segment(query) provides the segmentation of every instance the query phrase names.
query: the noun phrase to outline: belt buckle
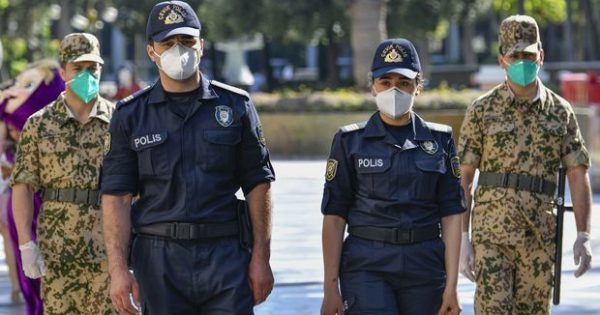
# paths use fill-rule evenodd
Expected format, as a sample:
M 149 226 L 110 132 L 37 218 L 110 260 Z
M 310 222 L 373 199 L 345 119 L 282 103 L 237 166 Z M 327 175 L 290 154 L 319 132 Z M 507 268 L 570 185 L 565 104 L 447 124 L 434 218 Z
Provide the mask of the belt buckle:
M 190 231 L 191 229 L 189 224 L 181 223 L 172 223 L 171 228 L 170 234 L 172 239 L 179 240 L 189 240 L 190 238 Z
M 534 178 L 534 181 L 533 179 L 530 186 L 531 191 L 538 193 L 542 193 L 543 191 L 543 180 L 538 178 Z
M 394 241 L 397 243 L 401 244 L 405 244 L 411 242 L 411 235 L 410 231 L 405 231 L 407 230 L 397 228 L 393 228 Z

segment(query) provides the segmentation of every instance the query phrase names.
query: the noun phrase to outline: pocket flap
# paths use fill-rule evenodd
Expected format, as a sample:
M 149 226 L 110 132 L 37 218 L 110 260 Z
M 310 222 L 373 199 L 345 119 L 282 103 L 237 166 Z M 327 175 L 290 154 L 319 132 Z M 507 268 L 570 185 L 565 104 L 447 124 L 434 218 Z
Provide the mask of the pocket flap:
M 131 148 L 135 151 L 140 151 L 152 147 L 159 145 L 165 142 L 167 138 L 167 132 L 150 132 L 143 135 L 132 137 L 131 142 Z
M 416 167 L 420 170 L 425 172 L 429 172 L 446 173 L 447 168 L 446 167 L 445 159 L 443 157 L 439 156 L 436 158 L 418 159 L 415 161 Z
M 226 145 L 233 145 L 238 144 L 241 140 L 241 135 L 237 130 L 233 129 L 226 130 L 204 130 L 204 139 L 210 143 Z
M 491 121 L 487 121 L 487 126 L 486 133 L 490 135 L 501 133 L 506 133 L 511 132 L 514 128 L 514 122 L 510 121 L 498 121 L 495 120 Z
M 365 174 L 376 173 L 382 173 L 388 170 L 391 164 L 390 157 L 362 156 L 357 156 L 354 160 L 357 173 Z

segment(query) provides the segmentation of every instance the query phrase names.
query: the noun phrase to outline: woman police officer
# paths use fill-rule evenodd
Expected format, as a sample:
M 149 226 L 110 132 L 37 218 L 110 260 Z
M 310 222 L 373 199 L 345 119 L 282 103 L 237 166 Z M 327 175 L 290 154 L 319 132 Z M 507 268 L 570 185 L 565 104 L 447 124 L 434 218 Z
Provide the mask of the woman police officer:
M 342 127 L 334 137 L 330 156 L 328 160 L 322 206 L 324 216 L 322 236 L 325 274 L 324 295 L 321 314 L 458 314 L 460 310 L 456 289 L 460 246 L 460 214 L 465 210 L 459 184 L 459 164 L 449 126 L 426 122 L 412 111 L 413 102 L 421 86 L 421 66 L 416 50 L 411 42 L 405 39 L 390 39 L 382 42 L 376 50 L 372 65 L 372 93 L 375 97 L 378 110 L 368 121 Z M 347 224 L 349 236 L 343 242 L 344 230 Z

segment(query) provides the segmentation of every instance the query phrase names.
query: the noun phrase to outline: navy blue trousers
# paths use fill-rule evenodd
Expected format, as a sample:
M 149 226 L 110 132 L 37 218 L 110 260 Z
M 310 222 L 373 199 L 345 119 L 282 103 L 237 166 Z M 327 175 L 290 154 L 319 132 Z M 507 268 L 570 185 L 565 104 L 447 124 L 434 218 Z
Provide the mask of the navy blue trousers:
M 340 286 L 346 315 L 411 315 L 415 314 L 422 315 L 437 314 L 441 304 L 445 283 L 444 242 L 440 238 L 407 245 L 397 245 L 361 239 L 350 235 L 343 244 L 340 273 Z
M 224 238 L 211 241 L 173 241 L 157 237 L 137 235 L 133 242 L 131 252 L 131 262 L 135 277 L 140 286 L 142 315 L 253 315 L 253 300 L 247 274 L 250 257 L 250 252 L 240 246 L 238 238 Z

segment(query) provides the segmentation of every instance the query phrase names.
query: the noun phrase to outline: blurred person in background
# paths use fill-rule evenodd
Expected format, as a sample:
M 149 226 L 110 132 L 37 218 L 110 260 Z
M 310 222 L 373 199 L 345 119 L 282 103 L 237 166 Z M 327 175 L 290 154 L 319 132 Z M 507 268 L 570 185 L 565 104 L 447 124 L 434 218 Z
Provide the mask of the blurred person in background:
M 2 93 L 3 99 L 0 103 L 0 118 L 7 129 L 6 141 L 7 145 L 4 152 L 4 158 L 1 162 L 3 176 L 8 180 L 13 169 L 15 149 L 26 121 L 30 116 L 50 103 L 64 90 L 64 83 L 59 74 L 59 64 L 54 60 L 41 60 L 32 64 L 24 71 L 17 76 L 13 85 Z M 40 280 L 26 277 L 23 269 L 21 253 L 18 249 L 18 238 L 12 201 L 13 197 L 12 191 L 9 195 L 7 210 L 7 222 L 10 235 L 11 244 L 16 260 L 17 273 L 27 313 L 31 315 L 43 314 L 42 300 L 40 294 Z M 32 223 L 29 232 L 32 240 L 36 239 L 37 218 L 42 204 L 41 195 L 37 192 L 33 197 L 33 210 Z

